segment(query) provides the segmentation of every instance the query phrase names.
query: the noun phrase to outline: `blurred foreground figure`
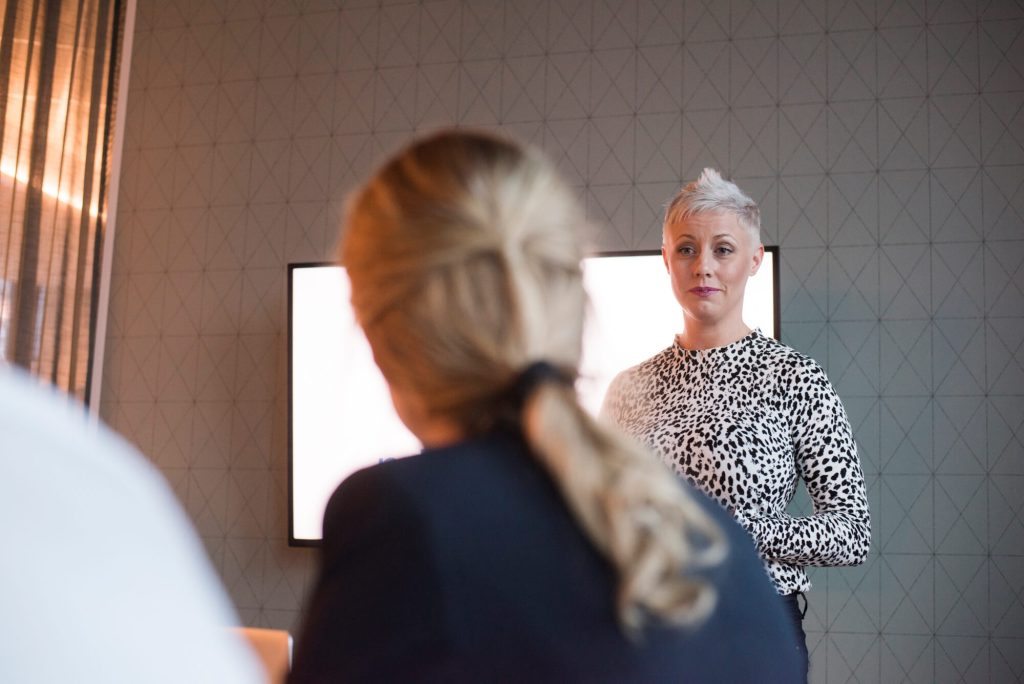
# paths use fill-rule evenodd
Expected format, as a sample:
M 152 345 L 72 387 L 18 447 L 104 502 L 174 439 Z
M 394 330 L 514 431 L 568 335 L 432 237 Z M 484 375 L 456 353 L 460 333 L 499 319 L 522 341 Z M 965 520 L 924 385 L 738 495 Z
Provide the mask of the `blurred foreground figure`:
M 416 142 L 384 166 L 351 200 L 339 257 L 351 277 L 353 306 L 392 394 L 397 413 L 425 447 L 421 454 L 361 470 L 339 485 L 324 514 L 322 566 L 297 647 L 291 682 L 789 682 L 800 677 L 794 634 L 744 532 L 717 506 L 683 484 L 651 454 L 592 420 L 579 405 L 573 385 L 580 358 L 585 297 L 580 266 L 583 216 L 571 192 L 539 155 L 502 140 L 474 133 L 447 132 Z
M 141 456 L 107 429 L 89 425 L 80 407 L 19 372 L 0 366 L 0 537 L 3 547 L 0 575 L 0 682 L 61 684 L 214 682 L 226 684 L 262 682 L 262 674 L 244 642 L 224 628 L 236 622 L 232 609 L 188 521 L 163 479 Z

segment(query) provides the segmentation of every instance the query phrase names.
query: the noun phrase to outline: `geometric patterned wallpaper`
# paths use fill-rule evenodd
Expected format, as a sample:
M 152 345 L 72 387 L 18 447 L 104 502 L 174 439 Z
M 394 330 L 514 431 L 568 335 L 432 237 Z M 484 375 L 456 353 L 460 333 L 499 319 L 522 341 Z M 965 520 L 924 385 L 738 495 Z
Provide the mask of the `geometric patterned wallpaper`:
M 312 551 L 286 547 L 285 264 L 328 258 L 346 191 L 411 134 L 452 123 L 503 131 L 544 148 L 579 192 L 605 249 L 654 248 L 664 201 L 703 166 L 716 166 L 760 201 L 767 244 L 780 245 L 783 340 L 822 362 L 849 410 L 867 476 L 874 527 L 872 554 L 862 567 L 814 570 L 807 625 L 814 682 L 1006 682 L 1024 679 L 1024 142 L 1024 3 L 1007 0 L 594 0 L 430 0 L 415 2 L 139 0 L 131 70 L 101 414 L 158 465 L 186 506 L 246 625 L 296 628 L 315 565 Z

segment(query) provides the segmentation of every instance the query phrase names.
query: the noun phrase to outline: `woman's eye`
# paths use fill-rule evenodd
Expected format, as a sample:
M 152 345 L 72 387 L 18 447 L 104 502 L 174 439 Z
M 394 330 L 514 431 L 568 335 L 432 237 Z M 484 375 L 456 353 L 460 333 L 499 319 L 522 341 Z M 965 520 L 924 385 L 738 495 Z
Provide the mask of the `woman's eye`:
M 716 248 L 716 252 L 725 255 L 730 254 L 734 251 L 732 247 L 727 245 L 723 245 Z
M 685 255 L 691 255 L 694 253 L 694 249 L 692 246 L 688 246 L 684 245 L 685 246 L 680 246 L 677 250 L 678 253 Z

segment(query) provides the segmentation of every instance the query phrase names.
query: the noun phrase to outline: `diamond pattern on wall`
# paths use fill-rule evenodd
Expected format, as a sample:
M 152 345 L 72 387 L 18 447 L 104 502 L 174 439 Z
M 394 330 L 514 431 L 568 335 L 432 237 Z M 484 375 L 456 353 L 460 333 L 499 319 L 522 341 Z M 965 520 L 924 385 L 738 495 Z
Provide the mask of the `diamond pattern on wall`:
M 883 682 L 906 681 L 914 682 L 921 681 L 933 681 L 934 643 L 930 636 L 907 634 L 894 634 L 887 637 L 882 647 L 880 669 L 878 680 Z
M 709 167 L 716 168 L 725 175 L 729 176 L 729 128 L 730 118 L 727 114 L 727 110 L 701 110 L 683 113 L 683 125 L 682 166 L 685 178 L 696 178 L 704 168 Z
M 829 271 L 829 315 L 833 320 L 852 321 L 874 320 L 878 314 L 879 255 L 876 247 L 844 247 L 838 246 L 830 248 Z
M 999 239 L 1015 239 L 1019 240 L 1022 232 L 1020 227 L 1024 221 L 1024 170 L 1019 165 L 1003 168 L 986 169 L 983 184 L 983 209 L 985 233 L 987 237 Z
M 932 250 L 931 260 L 933 277 L 933 309 L 937 316 L 960 318 L 969 317 L 980 317 L 984 310 L 984 287 L 983 274 L 984 252 L 978 243 L 935 245 Z
M 992 590 L 991 621 L 992 629 L 995 634 L 1019 639 L 1024 637 L 1024 590 L 1014 580 L 1024 568 L 1024 564 L 1019 556 L 992 556 Z
M 879 167 L 897 173 L 910 169 L 927 169 L 929 157 L 928 118 L 928 102 L 923 96 L 880 101 L 878 111 L 878 135 Z
M 778 43 L 772 38 L 753 38 L 733 41 L 730 53 L 730 101 L 732 106 L 745 107 L 770 106 L 776 104 L 775 89 L 779 76 L 778 65 Z
M 929 241 L 930 230 L 929 219 L 930 186 L 928 173 L 921 171 L 887 171 L 879 173 L 879 192 L 878 203 L 880 242 L 886 245 L 913 245 L 920 246 Z M 920 292 L 930 291 L 930 282 Z
M 681 160 L 679 151 L 682 144 L 682 118 L 676 113 L 652 114 L 639 116 L 636 121 L 634 150 L 635 156 L 635 177 L 638 183 L 665 182 L 675 185 L 681 174 Z M 673 192 L 670 188 L 668 196 L 655 199 L 656 204 L 664 204 Z
M 877 156 L 878 122 L 877 108 L 872 101 L 858 100 L 831 104 L 828 108 L 828 160 L 831 170 L 835 172 L 867 172 L 874 171 L 877 165 Z
M 777 111 L 773 108 L 755 107 L 734 110 L 729 122 L 731 156 L 728 169 L 743 169 L 744 173 L 754 176 L 771 176 L 778 170 L 777 165 L 778 133 L 779 127 Z
M 934 534 L 934 481 L 927 475 L 888 475 L 881 480 L 881 502 L 877 520 L 873 525 L 873 537 L 878 546 L 878 552 L 884 555 L 891 553 L 931 554 Z
M 685 4 L 685 19 L 684 23 L 687 33 L 685 40 L 717 40 L 726 39 L 731 34 L 730 17 L 730 8 L 728 3 L 715 2 L 711 0 L 688 0 Z
M 882 630 L 896 634 L 914 634 L 931 635 L 933 622 L 931 606 L 934 594 L 934 560 L 925 555 L 894 552 L 885 555 L 882 560 L 880 598 Z M 911 669 L 916 662 L 916 657 L 911 659 L 899 659 L 902 669 Z
M 936 394 L 967 396 L 984 394 L 985 378 L 985 361 L 984 328 L 978 326 L 977 321 L 969 319 L 936 319 L 933 340 L 933 375 Z
M 437 21 L 438 32 L 447 45 L 444 49 L 451 51 L 452 55 L 459 54 L 466 59 L 497 59 L 503 55 L 503 26 L 505 10 L 505 4 L 499 0 L 487 0 L 482 2 L 468 3 L 452 3 L 448 12 L 453 14 L 455 10 L 461 10 L 461 29 L 455 37 L 446 28 L 452 25 L 450 18 Z M 421 38 L 421 46 L 430 49 L 430 45 L 438 41 Z M 440 7 L 447 8 L 445 3 L 439 3 Z M 455 42 L 459 43 L 457 54 L 456 49 Z M 439 61 L 455 61 L 449 58 Z M 433 13 L 433 9 L 428 9 L 428 13 Z
M 907 320 L 929 318 L 931 292 L 931 253 L 925 245 L 892 245 L 880 251 L 879 286 L 881 316 L 885 319 Z M 920 338 L 916 337 L 911 341 L 915 342 Z
M 826 151 L 827 127 L 827 111 L 822 104 L 809 104 L 807 105 L 788 105 L 779 108 L 779 153 L 777 163 L 781 173 L 787 176 L 823 173 L 828 165 Z
M 827 99 L 827 59 L 828 43 L 823 33 L 812 32 L 805 35 L 795 35 L 782 42 L 779 47 L 779 75 L 778 96 L 781 103 L 790 104 L 824 103 Z
M 946 96 L 933 96 L 929 102 L 929 144 L 931 165 L 945 167 L 971 166 L 980 163 L 980 135 L 978 105 L 978 98 L 972 95 L 950 95 Z
M 614 87 L 604 68 L 592 67 L 586 53 L 552 55 L 545 68 L 546 87 L 543 96 L 547 118 L 558 119 L 583 119 L 590 110 L 589 99 L 595 72 L 598 72 L 603 78 L 601 86 L 606 92 Z M 629 108 L 620 104 L 615 112 L 619 114 L 628 113 Z M 619 65 L 611 64 L 607 68 L 613 70 L 626 68 Z M 630 76 L 634 70 L 629 69 Z
M 928 93 L 927 70 L 927 49 L 926 32 L 919 27 L 881 29 L 877 44 L 879 81 L 877 85 L 879 97 L 921 97 Z
M 880 644 L 877 636 L 868 634 L 841 634 L 829 633 L 824 641 L 825 663 L 826 670 L 823 676 L 829 681 L 858 681 L 874 674 L 878 667 L 877 663 L 880 656 Z
M 218 35 L 222 50 L 220 60 L 217 64 L 217 76 L 222 86 L 232 81 L 255 79 L 259 72 L 259 60 L 262 25 L 256 18 L 246 19 L 232 17 L 223 26 Z
M 682 44 L 685 31 L 686 22 L 684 3 L 671 0 L 643 0 L 637 3 L 637 43 L 642 46 L 651 45 Z
M 841 396 L 861 397 L 878 395 L 880 381 L 878 371 L 879 330 L 875 323 L 860 321 L 834 321 L 831 326 L 831 334 L 828 341 L 829 351 L 825 367 L 832 383 Z
M 984 90 L 998 83 L 999 89 L 1020 90 L 1024 87 L 1024 53 L 1024 22 L 1019 21 L 987 22 L 983 24 L 979 40 L 979 53 L 980 81 Z
M 828 99 L 838 101 L 863 100 L 871 101 L 877 89 L 876 76 L 878 70 L 875 62 L 877 34 L 869 29 L 829 33 L 828 58 Z
M 880 470 L 887 473 L 910 474 L 929 474 L 932 470 L 933 422 L 933 402 L 927 397 L 893 397 L 882 401 L 880 420 Z
M 992 477 L 989 483 L 990 513 L 989 544 L 993 554 L 1012 556 L 1019 553 L 1020 544 L 1024 542 L 1024 508 L 1014 489 L 1024 484 L 1024 478 L 1015 475 L 1011 476 L 1004 475 L 999 477 Z
M 635 112 L 636 84 L 636 56 L 634 51 L 629 49 L 615 49 L 594 52 L 584 66 L 590 66 L 590 78 L 589 97 L 576 96 L 581 105 L 585 103 L 583 111 L 574 112 L 571 116 L 582 116 L 599 108 L 600 114 L 609 116 L 629 115 Z M 566 87 L 572 90 L 574 79 L 568 77 L 569 70 L 560 67 L 561 57 L 556 57 L 551 60 L 552 71 L 549 66 L 548 77 L 561 76 L 565 79 Z M 557 117 L 559 113 L 557 100 L 552 100 L 553 91 L 549 88 L 547 102 L 551 113 Z M 557 89 L 557 77 L 552 85 Z M 587 55 L 578 55 L 580 60 Z
M 978 89 L 977 78 L 978 70 L 978 37 L 976 27 L 969 24 L 943 25 L 930 25 L 927 31 L 929 90 L 936 94 L 976 93 Z
M 986 385 L 991 392 L 1003 395 L 1016 395 L 1024 380 L 1024 339 L 1021 335 L 1021 320 L 1012 318 L 991 318 L 986 329 L 986 354 L 989 364 L 986 370 Z
M 705 109 L 729 106 L 729 43 L 724 41 L 713 42 L 687 42 L 684 46 L 683 75 L 682 73 L 684 108 Z
M 237 361 L 237 352 L 234 336 L 210 335 L 198 338 L 199 356 L 197 361 L 198 377 L 198 398 L 203 401 L 231 401 L 233 397 L 233 386 Z
M 986 0 L 833 0 L 577 2 L 429 0 L 417 3 L 139 2 L 117 230 L 102 415 L 158 463 L 191 515 L 245 622 L 294 629 L 316 564 L 311 553 L 286 547 L 285 264 L 330 258 L 346 193 L 412 133 L 454 124 L 481 127 L 531 142 L 547 152 L 582 200 L 603 249 L 656 248 L 664 202 L 706 166 L 720 169 L 761 201 L 765 240 L 781 246 L 781 310 L 784 340 L 823 363 L 846 404 L 869 478 L 875 541 L 868 564 L 851 570 L 815 569 L 808 622 L 813 681 L 1011 681 L 1024 676 L 1023 517 L 1018 493 L 1024 481 L 1024 134 L 1024 5 Z
M 1024 475 L 1024 414 L 1015 403 L 1015 398 L 1002 396 L 989 398 L 987 430 L 989 472 L 995 475 Z
M 734 39 L 739 38 L 756 38 L 773 37 L 779 33 L 778 17 L 779 13 L 777 5 L 780 3 L 770 0 L 765 2 L 732 2 L 730 9 L 730 32 Z
M 935 401 L 935 449 L 933 459 L 936 473 L 967 474 L 985 474 L 987 467 L 985 452 L 986 448 L 986 407 L 983 397 L 938 397 Z
M 782 303 L 782 318 L 787 321 L 814 320 L 824 321 L 827 315 L 827 281 L 828 265 L 827 252 L 823 249 L 798 249 L 794 248 L 781 255 L 782 267 L 780 278 L 782 282 L 780 286 Z
M 626 30 L 630 18 L 634 13 L 630 3 L 621 3 L 593 2 L 581 3 L 570 0 L 554 0 L 548 3 L 545 31 L 545 44 L 551 52 L 581 52 L 593 47 L 607 48 L 619 45 L 605 43 L 605 37 L 610 33 L 627 45 L 632 46 L 631 36 L 635 35 L 635 28 L 631 31 Z
M 936 597 L 937 633 L 959 635 L 980 633 L 986 631 L 989 623 L 988 600 L 990 568 L 988 560 L 983 556 L 952 555 L 938 557 L 936 564 Z
M 499 61 L 494 60 L 465 63 L 458 75 L 458 86 L 459 90 L 457 120 L 460 125 L 473 126 L 496 126 L 500 121 L 501 70 Z

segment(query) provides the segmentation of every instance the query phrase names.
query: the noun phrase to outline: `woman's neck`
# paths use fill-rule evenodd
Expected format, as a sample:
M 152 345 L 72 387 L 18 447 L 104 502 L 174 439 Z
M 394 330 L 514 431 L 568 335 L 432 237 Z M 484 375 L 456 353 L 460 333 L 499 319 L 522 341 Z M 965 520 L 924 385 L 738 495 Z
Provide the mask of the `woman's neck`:
M 444 420 L 433 420 L 418 425 L 416 430 L 412 430 L 425 448 L 441 448 L 457 443 L 466 439 L 468 435 L 467 431 L 460 425 Z
M 441 414 L 432 411 L 430 405 L 411 392 L 403 392 L 392 385 L 389 387 L 393 404 L 400 419 L 406 426 L 426 448 L 439 448 L 459 442 L 466 438 L 468 433 L 462 425 Z
M 701 350 L 722 347 L 733 343 L 750 334 L 751 330 L 742 320 L 723 325 L 710 326 L 687 319 L 684 331 L 676 336 L 677 343 L 685 349 L 692 350 Z

